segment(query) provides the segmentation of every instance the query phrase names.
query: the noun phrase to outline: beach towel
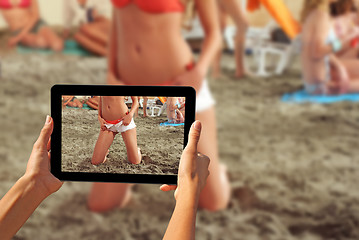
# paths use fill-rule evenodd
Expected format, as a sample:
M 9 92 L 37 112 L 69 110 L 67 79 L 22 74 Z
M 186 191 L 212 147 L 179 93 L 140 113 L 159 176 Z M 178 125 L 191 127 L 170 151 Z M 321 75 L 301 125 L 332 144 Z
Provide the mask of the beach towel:
M 304 90 L 300 90 L 293 93 L 287 93 L 282 96 L 281 100 L 282 102 L 293 103 L 309 103 L 307 102 L 315 103 L 328 104 L 338 102 L 348 101 L 353 102 L 359 102 L 359 93 L 346 94 L 338 95 L 326 96 L 328 95 L 310 95 Z
M 67 55 L 86 56 L 91 56 L 92 54 L 80 46 L 76 41 L 72 40 L 66 40 L 64 44 L 64 48 L 62 52 L 63 54 Z M 50 49 L 38 49 L 27 47 L 22 45 L 18 45 L 17 48 L 17 52 L 22 54 L 33 53 L 39 53 L 47 55 L 55 53 L 54 52 L 54 51 Z
M 83 109 L 94 110 L 94 109 L 90 107 L 86 104 L 83 104 L 82 110 Z M 74 107 L 66 106 L 66 108 L 75 109 L 80 109 L 78 107 Z
M 185 124 L 183 123 L 178 123 L 180 124 L 173 123 L 169 123 L 168 121 L 166 122 L 160 123 L 160 126 L 181 126 Z

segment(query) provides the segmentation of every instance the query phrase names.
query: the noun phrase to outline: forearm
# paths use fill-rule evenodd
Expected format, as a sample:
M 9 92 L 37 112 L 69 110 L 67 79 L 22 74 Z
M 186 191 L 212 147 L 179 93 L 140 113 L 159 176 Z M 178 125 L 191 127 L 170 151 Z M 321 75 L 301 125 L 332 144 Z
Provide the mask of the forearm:
M 207 73 L 211 63 L 212 62 L 221 46 L 221 39 L 219 31 L 218 31 L 214 29 L 212 30 L 207 32 L 206 35 L 202 48 L 201 54 L 198 61 L 197 66 L 202 74 L 203 74 L 204 77 Z
M 195 239 L 195 226 L 197 209 L 198 201 L 193 197 L 185 199 L 178 198 L 173 214 L 170 221 L 163 239 L 166 240 L 177 240 L 175 239 L 184 240 Z
M 32 17 L 31 18 L 31 19 L 27 24 L 16 37 L 20 42 L 21 40 L 25 35 L 29 33 L 29 32 L 34 26 L 39 19 L 39 17 L 40 16 L 36 15 Z
M 42 186 L 40 186 L 35 180 L 28 176 L 22 176 L 16 183 L 9 191 L 0 201 L 0 232 L 3 239 L 11 239 L 31 215 L 38 206 L 48 195 L 43 192 L 47 191 L 41 191 Z

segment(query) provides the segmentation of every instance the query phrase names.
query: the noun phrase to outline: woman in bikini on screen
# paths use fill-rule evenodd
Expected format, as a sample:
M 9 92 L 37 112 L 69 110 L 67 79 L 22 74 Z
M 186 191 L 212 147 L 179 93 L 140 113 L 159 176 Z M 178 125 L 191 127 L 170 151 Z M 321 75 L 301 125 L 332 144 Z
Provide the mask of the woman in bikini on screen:
M 209 67 L 219 49 L 221 40 L 215 0 L 195 0 L 195 5 L 201 20 L 206 36 L 204 40 L 201 54 L 196 64 L 190 48 L 181 35 L 181 30 L 183 23 L 187 1 L 177 0 L 155 0 L 151 1 L 143 0 L 113 0 L 114 10 L 112 31 L 109 44 L 109 61 L 108 84 L 144 85 L 181 85 L 194 87 L 197 91 L 196 110 L 196 118 L 202 122 L 203 128 L 201 139 L 198 146 L 200 152 L 209 156 L 211 160 L 210 169 L 210 175 L 200 197 L 200 207 L 210 210 L 217 210 L 226 208 L 230 198 L 230 186 L 224 165 L 220 164 L 218 156 L 217 135 L 214 101 L 205 78 Z M 129 186 L 124 184 L 115 184 L 95 183 L 89 196 L 88 205 L 92 211 L 105 211 L 118 206 L 123 206 L 128 199 L 129 193 Z
M 8 40 L 8 45 L 12 47 L 20 43 L 21 44 L 29 47 L 38 48 L 50 48 L 55 51 L 61 51 L 63 48 L 63 42 L 45 23 L 40 17 L 38 4 L 37 0 L 0 0 L 0 10 L 12 33 L 12 37 Z
M 133 117 L 139 106 L 137 97 L 132 97 L 132 104 L 131 111 L 129 111 L 122 96 L 102 96 L 100 98 L 98 112 L 98 119 L 100 123 L 100 132 L 95 147 L 91 162 L 94 166 L 105 162 L 108 150 L 117 134 L 121 133 L 123 139 L 126 146 L 128 161 L 133 164 L 139 164 L 141 161 L 141 155 L 140 150 L 137 146 L 136 126 L 134 122 Z

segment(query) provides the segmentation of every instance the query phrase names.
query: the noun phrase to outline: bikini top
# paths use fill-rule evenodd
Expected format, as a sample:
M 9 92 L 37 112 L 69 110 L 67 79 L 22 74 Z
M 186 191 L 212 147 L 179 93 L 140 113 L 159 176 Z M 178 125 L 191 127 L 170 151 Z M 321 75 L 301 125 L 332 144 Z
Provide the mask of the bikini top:
M 133 3 L 139 7 L 142 10 L 146 12 L 153 13 L 177 12 L 184 12 L 185 8 L 185 7 L 181 1 L 182 0 L 150 0 L 152 1 L 146 0 L 112 0 L 113 5 L 118 8 L 123 8 L 128 5 L 128 4 Z
M 0 9 L 9 9 L 13 7 L 17 7 L 26 8 L 30 6 L 31 4 L 31 0 L 20 0 L 19 4 L 17 5 L 13 5 L 13 3 L 11 3 L 11 0 L 0 0 Z

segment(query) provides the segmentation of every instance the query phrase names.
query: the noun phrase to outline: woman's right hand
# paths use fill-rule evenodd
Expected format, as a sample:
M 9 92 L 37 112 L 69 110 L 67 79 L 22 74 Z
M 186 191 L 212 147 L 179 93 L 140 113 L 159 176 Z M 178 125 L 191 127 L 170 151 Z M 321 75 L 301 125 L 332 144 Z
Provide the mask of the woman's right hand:
M 102 132 L 103 131 L 105 131 L 107 129 L 105 125 L 106 122 L 105 121 L 99 114 L 98 116 L 98 120 L 100 124 Z
M 182 154 L 179 166 L 178 175 L 178 181 L 177 186 L 171 185 L 163 185 L 159 188 L 163 191 L 175 190 L 175 199 L 177 200 L 182 197 L 195 197 L 196 201 L 198 201 L 200 193 L 206 184 L 207 177 L 209 176 L 209 170 L 208 170 L 210 159 L 206 156 L 202 154 L 198 153 L 197 148 L 200 136 L 202 126 L 200 122 L 196 121 L 192 126 L 190 130 L 188 143 Z

